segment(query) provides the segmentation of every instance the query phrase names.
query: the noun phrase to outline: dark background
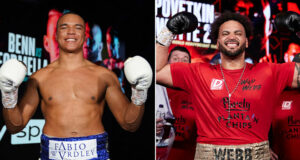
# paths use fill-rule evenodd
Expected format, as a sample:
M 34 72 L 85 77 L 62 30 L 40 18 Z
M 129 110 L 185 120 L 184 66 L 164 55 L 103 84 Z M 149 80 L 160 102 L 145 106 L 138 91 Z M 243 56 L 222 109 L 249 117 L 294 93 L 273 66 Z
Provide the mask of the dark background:
M 0 2 L 0 50 L 7 53 L 7 36 L 9 32 L 22 34 L 36 38 L 36 47 L 43 48 L 43 56 L 46 56 L 47 53 L 43 47 L 43 36 L 46 32 L 46 27 L 49 9 L 56 9 L 60 11 L 67 9 L 79 13 L 90 24 L 99 24 L 104 31 L 109 26 L 118 27 L 120 40 L 125 43 L 125 53 L 126 57 L 140 55 L 146 58 L 151 63 L 154 72 L 154 5 L 155 1 L 141 0 L 120 1 L 114 0 L 99 1 L 93 0 L 74 1 L 70 0 L 12 0 Z M 109 135 L 109 149 L 112 160 L 116 160 L 120 159 L 125 160 L 149 160 L 154 159 L 154 91 L 153 84 L 148 93 L 148 98 L 142 123 L 137 132 L 132 133 L 122 130 L 106 106 L 103 118 L 105 128 Z M 10 145 L 10 133 L 6 131 L 0 143 L 0 159 L 7 159 L 11 160 L 20 159 L 31 159 L 35 160 L 39 158 L 40 144 Z M 43 119 L 40 109 L 39 107 L 32 119 Z M 125 89 L 127 97 L 130 98 L 131 91 L 127 81 Z M 4 126 L 1 108 L 0 113 L 0 129 Z M 26 82 L 21 85 L 19 93 L 21 98 Z

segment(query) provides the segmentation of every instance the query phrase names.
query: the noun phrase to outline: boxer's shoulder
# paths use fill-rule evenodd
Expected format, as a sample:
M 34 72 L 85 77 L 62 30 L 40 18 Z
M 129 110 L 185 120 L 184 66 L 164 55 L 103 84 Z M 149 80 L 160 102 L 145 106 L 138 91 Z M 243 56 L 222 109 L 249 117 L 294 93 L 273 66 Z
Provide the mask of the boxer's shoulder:
M 86 72 L 83 74 L 87 75 L 91 75 L 89 76 L 90 78 L 96 76 L 98 80 L 100 80 L 102 82 L 111 82 L 116 79 L 117 79 L 117 77 L 114 72 L 110 70 L 105 67 L 94 64 L 95 63 L 88 62 L 85 66 L 81 72 Z
M 108 70 L 108 69 L 102 66 L 97 65 L 91 62 L 87 62 L 86 67 L 88 69 L 94 72 L 104 72 Z
M 98 76 L 100 81 L 102 82 L 106 82 L 106 84 L 114 84 L 119 81 L 118 80 L 118 79 L 115 73 L 112 71 L 104 67 L 100 66 L 99 65 L 95 71 L 95 75 L 96 73 L 97 75 Z
M 87 68 L 94 72 L 94 74 L 101 76 L 106 76 L 114 74 L 112 71 L 105 67 L 97 65 L 92 63 L 93 64 L 87 65 L 89 67 Z
M 34 73 L 30 76 L 31 81 L 33 81 L 37 83 L 38 85 L 43 82 L 50 76 L 52 75 L 50 73 L 56 68 L 52 65 L 54 64 L 50 64 L 45 67 L 40 69 Z
M 54 70 L 54 68 L 51 64 L 45 67 L 40 69 L 31 75 L 32 78 L 38 79 L 42 78 L 46 76 L 52 71 Z

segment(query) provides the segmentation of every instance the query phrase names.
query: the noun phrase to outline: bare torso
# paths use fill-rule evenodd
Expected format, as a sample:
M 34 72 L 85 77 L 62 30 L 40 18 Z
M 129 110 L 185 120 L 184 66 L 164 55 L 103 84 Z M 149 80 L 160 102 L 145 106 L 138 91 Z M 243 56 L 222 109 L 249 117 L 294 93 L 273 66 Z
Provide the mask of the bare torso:
M 46 121 L 43 131 L 43 133 L 49 136 L 62 137 L 75 137 L 99 134 L 104 132 L 104 128 L 101 120 L 104 108 L 106 87 L 107 87 L 106 81 L 110 78 L 110 73 L 105 68 L 97 66 L 88 62 L 86 65 L 73 70 L 67 70 L 59 66 L 57 62 L 55 62 L 35 75 L 38 82 L 38 87 L 41 98 L 41 106 L 42 112 Z
M 83 57 L 83 46 L 85 39 L 85 22 L 79 15 L 70 13 L 63 16 L 57 23 L 56 39 L 59 47 L 59 58 L 52 63 L 31 75 L 27 83 L 27 87 L 25 93 L 14 109 L 3 109 L 3 113 L 8 129 L 11 133 L 15 133 L 19 132 L 26 126 L 40 104 L 42 112 L 46 121 L 43 129 L 43 133 L 49 136 L 60 137 L 78 137 L 99 134 L 105 132 L 102 122 L 102 118 L 105 102 L 119 125 L 125 130 L 133 132 L 136 131 L 141 123 L 144 111 L 144 104 L 136 105 L 130 102 L 126 96 L 122 91 L 117 76 L 111 71 L 103 67 L 94 64 Z

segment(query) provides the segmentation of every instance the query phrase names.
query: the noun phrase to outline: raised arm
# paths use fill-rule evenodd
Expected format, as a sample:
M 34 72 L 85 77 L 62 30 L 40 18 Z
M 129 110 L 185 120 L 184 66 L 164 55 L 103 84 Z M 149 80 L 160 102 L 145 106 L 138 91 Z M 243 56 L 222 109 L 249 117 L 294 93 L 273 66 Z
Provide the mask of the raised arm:
M 26 68 L 24 64 L 16 60 L 10 60 L 3 64 L 0 70 L 0 76 L 1 82 L 0 86 L 2 95 L 3 113 L 4 118 L 6 125 L 8 129 L 11 133 L 16 133 L 22 130 L 26 125 L 34 113 L 38 105 L 39 101 L 39 96 L 37 90 L 37 82 L 32 77 L 28 81 L 27 88 L 25 94 L 19 103 L 17 103 L 18 97 L 18 87 L 22 82 L 25 76 L 26 72 Z
M 166 26 L 162 28 L 161 32 L 158 35 L 156 41 L 156 82 L 163 85 L 172 87 L 173 85 L 171 73 L 170 69 L 170 65 L 168 63 L 168 48 L 170 45 L 175 36 L 176 35 L 188 32 L 191 32 L 197 28 L 198 21 L 196 17 L 196 16 L 191 13 L 185 12 L 181 12 L 176 14 L 169 20 L 168 21 Z
M 143 116 L 144 110 L 144 104 L 147 98 L 147 93 L 148 89 L 151 85 L 152 79 L 152 70 L 148 62 L 143 58 L 139 56 L 135 56 L 135 57 L 127 59 L 124 64 L 124 69 L 125 75 L 127 79 L 132 86 L 132 91 L 131 102 L 129 102 L 126 96 L 122 93 L 119 82 L 116 76 L 112 74 L 109 79 L 105 97 L 108 105 L 113 114 L 120 125 L 123 129 L 129 131 L 133 132 L 137 130 L 140 125 Z
M 162 45 L 158 43 L 156 43 L 156 83 L 167 86 L 173 86 L 172 81 L 171 73 L 170 69 L 170 65 L 166 62 L 168 62 L 168 47 Z

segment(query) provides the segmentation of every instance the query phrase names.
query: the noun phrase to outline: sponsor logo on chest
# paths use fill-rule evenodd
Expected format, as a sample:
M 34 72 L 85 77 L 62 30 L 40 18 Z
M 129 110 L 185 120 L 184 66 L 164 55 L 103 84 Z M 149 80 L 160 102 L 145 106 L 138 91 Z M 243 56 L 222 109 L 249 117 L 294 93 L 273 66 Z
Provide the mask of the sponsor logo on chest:
M 291 110 L 292 102 L 294 101 L 283 101 L 282 106 L 282 110 Z
M 210 89 L 213 90 L 222 90 L 224 85 L 224 81 L 221 79 L 217 79 L 213 78 L 211 82 L 211 86 Z

